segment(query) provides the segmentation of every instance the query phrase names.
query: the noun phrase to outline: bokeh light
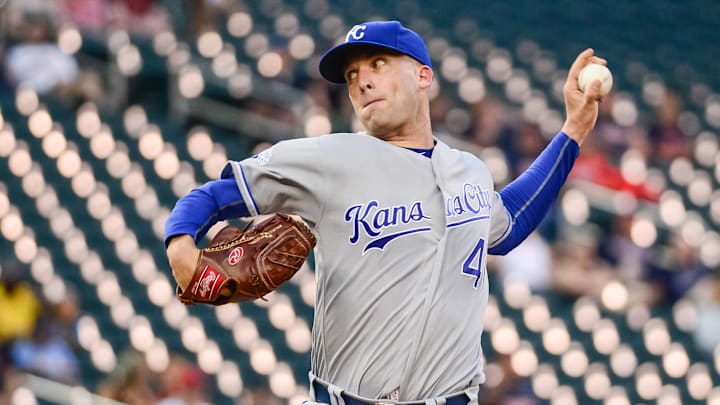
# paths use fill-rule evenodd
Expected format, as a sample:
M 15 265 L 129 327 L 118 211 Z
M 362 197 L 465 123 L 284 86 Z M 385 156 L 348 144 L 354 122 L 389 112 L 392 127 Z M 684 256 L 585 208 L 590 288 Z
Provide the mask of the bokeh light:
M 563 215 L 571 225 L 581 225 L 587 222 L 590 214 L 590 208 L 587 196 L 581 191 L 577 189 L 568 189 L 563 195 L 560 203 L 562 208 Z
M 256 59 L 265 54 L 269 51 L 270 47 L 270 41 L 266 34 L 260 33 L 253 33 L 245 40 L 245 44 L 244 48 L 247 55 L 251 57 Z
M 38 109 L 30 114 L 28 121 L 28 126 L 31 133 L 34 137 L 40 138 L 46 135 L 51 130 L 53 126 L 53 122 L 52 118 L 46 109 Z
M 178 88 L 182 96 L 189 99 L 195 98 L 201 95 L 205 86 L 204 78 L 200 69 L 193 65 L 188 65 L 181 68 L 180 70 L 178 82 Z
M 134 76 L 138 74 L 142 68 L 142 57 L 140 51 L 135 45 L 129 43 L 122 46 L 118 49 L 116 59 L 118 68 L 121 73 L 126 76 Z
M 239 318 L 233 326 L 233 336 L 237 347 L 246 352 L 249 352 L 259 340 L 259 333 L 255 324 L 250 318 Z
M 660 318 L 653 318 L 646 323 L 643 329 L 643 333 L 644 343 L 648 351 L 652 354 L 658 356 L 663 354 L 670 346 L 671 342 L 668 330 L 664 320 Z
M 686 351 L 680 343 L 672 343 L 663 355 L 662 360 L 663 368 L 666 374 L 673 378 L 679 378 L 685 376 L 690 366 L 690 360 Z
M 227 29 L 230 34 L 235 37 L 240 38 L 247 36 L 251 32 L 253 28 L 253 19 L 248 13 L 244 12 L 235 12 L 230 15 L 227 21 Z
M 596 324 L 593 330 L 592 336 L 593 340 L 593 344 L 598 352 L 605 355 L 609 355 L 615 351 L 620 343 L 620 337 L 614 322 L 608 319 L 603 319 Z
M 314 39 L 310 36 L 306 34 L 300 34 L 293 37 L 290 41 L 288 45 L 288 52 L 294 59 L 299 60 L 303 60 L 307 59 L 312 55 L 315 50 L 315 43 Z
M 585 373 L 589 365 L 589 361 L 586 353 L 582 345 L 576 342 L 572 342 L 568 350 L 562 354 L 560 361 L 561 368 L 565 374 L 571 377 L 580 377 Z
M 70 26 L 63 26 L 59 31 L 57 36 L 57 40 L 58 46 L 61 51 L 69 55 L 77 53 L 80 49 L 82 45 L 82 36 L 80 32 L 77 28 Z
M 607 396 L 611 387 L 611 382 L 606 370 L 605 365 L 601 363 L 593 363 L 588 368 L 587 372 L 584 377 L 584 388 L 589 397 L 596 400 L 599 400 Z
M 268 375 L 275 369 L 277 362 L 275 354 L 271 345 L 265 341 L 257 341 L 253 348 L 250 351 L 250 364 L 256 372 L 262 375 Z
M 559 355 L 567 351 L 571 343 L 571 338 L 564 322 L 560 319 L 552 319 L 549 326 L 543 331 L 542 338 L 543 345 L 548 352 L 555 355 Z
M 627 306 L 629 298 L 629 293 L 627 287 L 620 282 L 616 281 L 610 281 L 601 289 L 601 299 L 604 306 L 611 311 L 619 311 L 623 309 Z
M 652 220 L 641 216 L 635 217 L 631 226 L 631 238 L 635 244 L 641 247 L 649 247 L 653 245 L 657 238 L 657 229 Z
M 228 361 L 224 361 L 218 373 L 217 372 L 218 386 L 220 392 L 226 396 L 231 398 L 239 396 L 243 389 L 243 383 L 238 366 L 234 362 Z
M 272 78 L 278 76 L 282 72 L 284 63 L 281 55 L 275 52 L 267 52 L 258 58 L 257 66 L 259 73 L 263 76 L 267 78 Z
M 221 51 L 223 47 L 223 41 L 219 33 L 212 31 L 207 31 L 202 33 L 198 36 L 197 43 L 197 47 L 198 51 L 203 57 L 208 58 L 213 58 L 217 56 Z
M 638 394 L 643 400 L 653 400 L 658 397 L 662 388 L 662 379 L 658 373 L 657 366 L 653 363 L 643 363 L 638 368 L 635 374 L 636 375 L 635 382 L 635 387 Z
M 516 350 L 512 354 L 510 360 L 510 364 L 516 375 L 523 377 L 527 377 L 531 375 L 536 371 L 538 364 L 538 358 L 532 345 L 526 341 L 521 341 Z
M 271 374 L 269 378 L 269 383 L 271 391 L 277 396 L 281 398 L 288 398 L 295 393 L 295 380 L 291 369 L 287 364 L 279 363 L 275 370 Z
M 167 56 L 175 50 L 177 46 L 177 40 L 174 33 L 168 30 L 159 32 L 153 36 L 153 49 L 156 54 L 163 56 Z
M 687 375 L 687 389 L 690 396 L 697 401 L 705 400 L 709 395 L 713 387 L 713 381 L 710 375 L 709 369 L 705 363 L 694 363 L 689 369 Z
M 498 352 L 504 354 L 510 354 L 516 350 L 520 342 L 520 339 L 514 323 L 508 319 L 503 319 L 495 329 L 491 336 L 492 347 Z
M 530 303 L 523 309 L 523 321 L 529 330 L 537 333 L 547 328 L 550 324 L 550 320 L 551 316 L 550 311 L 546 302 L 542 297 L 534 296 L 530 301 Z
M 553 367 L 547 364 L 540 364 L 532 377 L 532 384 L 533 390 L 538 397 L 545 400 L 549 399 L 559 383 L 558 379 Z
M 222 51 L 215 56 L 212 63 L 212 70 L 215 75 L 221 78 L 227 78 L 237 71 L 237 60 L 235 56 L 235 50 L 233 46 L 229 45 L 225 45 Z
M 630 345 L 622 342 L 610 356 L 610 366 L 614 374 L 622 378 L 628 378 L 635 372 L 638 361 L 634 351 Z

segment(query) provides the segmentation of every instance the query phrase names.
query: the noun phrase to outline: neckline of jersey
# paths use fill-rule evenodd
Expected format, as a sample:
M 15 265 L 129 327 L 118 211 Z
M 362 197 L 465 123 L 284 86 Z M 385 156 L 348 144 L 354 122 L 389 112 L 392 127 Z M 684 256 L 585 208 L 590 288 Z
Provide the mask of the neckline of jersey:
M 421 148 L 414 148 L 406 147 L 405 149 L 418 153 L 428 158 L 431 158 L 434 147 L 432 148 L 427 149 Z

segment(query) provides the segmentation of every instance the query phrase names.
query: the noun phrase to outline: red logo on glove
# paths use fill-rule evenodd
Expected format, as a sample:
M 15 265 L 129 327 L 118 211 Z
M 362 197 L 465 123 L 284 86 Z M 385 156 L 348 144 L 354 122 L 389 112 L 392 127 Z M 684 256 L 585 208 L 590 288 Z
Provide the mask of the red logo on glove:
M 244 252 L 242 247 L 237 247 L 231 251 L 228 257 L 228 261 L 229 265 L 234 265 L 238 263 L 242 257 Z
M 198 280 L 194 285 L 192 290 L 194 295 L 195 295 L 202 299 L 208 299 L 213 296 L 214 296 L 218 288 L 222 283 L 224 276 L 209 266 L 206 266 L 200 276 Z

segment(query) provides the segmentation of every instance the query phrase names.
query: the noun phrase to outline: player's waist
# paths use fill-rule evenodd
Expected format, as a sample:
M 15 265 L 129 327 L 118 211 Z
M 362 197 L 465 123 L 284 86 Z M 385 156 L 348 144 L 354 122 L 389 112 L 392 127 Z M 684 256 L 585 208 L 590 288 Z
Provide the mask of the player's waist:
M 314 393 L 315 401 L 328 404 L 337 403 L 331 400 L 332 397 L 341 397 L 345 405 L 391 405 L 395 404 L 402 405 L 423 405 L 427 404 L 427 400 L 405 401 L 395 401 L 387 399 L 381 399 L 377 400 L 362 398 L 353 394 L 329 385 L 326 383 L 317 379 L 312 379 L 312 389 Z M 444 405 L 464 405 L 477 404 L 464 392 L 436 398 L 434 403 L 442 403 L 437 401 L 441 398 L 445 399 Z

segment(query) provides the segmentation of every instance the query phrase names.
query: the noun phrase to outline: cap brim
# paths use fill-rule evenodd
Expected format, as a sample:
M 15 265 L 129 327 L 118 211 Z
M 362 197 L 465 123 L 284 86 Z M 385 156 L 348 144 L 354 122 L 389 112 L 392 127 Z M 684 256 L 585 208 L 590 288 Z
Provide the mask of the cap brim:
M 321 58 L 319 65 L 319 71 L 323 78 L 333 83 L 340 84 L 345 84 L 344 70 L 346 62 L 350 56 L 360 48 L 375 47 L 402 53 L 404 52 L 396 48 L 387 45 L 369 41 L 354 41 L 340 44 L 327 51 Z

